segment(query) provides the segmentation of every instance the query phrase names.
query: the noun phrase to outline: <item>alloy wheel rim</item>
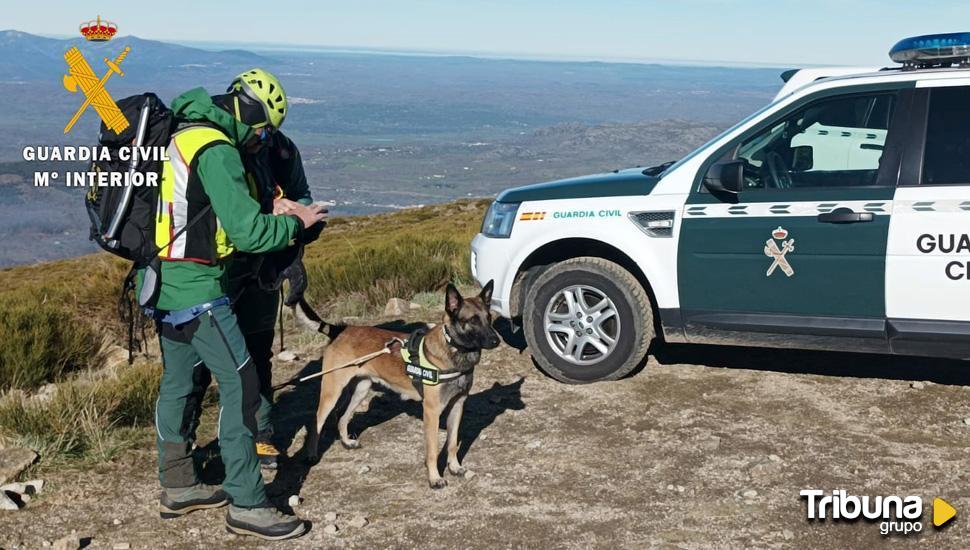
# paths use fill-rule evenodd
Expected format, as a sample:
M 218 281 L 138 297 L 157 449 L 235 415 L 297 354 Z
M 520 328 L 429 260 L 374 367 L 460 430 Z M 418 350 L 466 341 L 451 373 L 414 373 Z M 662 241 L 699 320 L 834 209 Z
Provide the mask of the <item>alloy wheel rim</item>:
M 620 330 L 620 319 L 614 302 L 600 289 L 587 285 L 571 285 L 557 292 L 549 301 L 546 307 L 543 319 L 543 325 L 546 338 L 553 351 L 561 358 L 573 364 L 584 366 L 596 364 L 607 358 L 615 349 L 619 340 Z

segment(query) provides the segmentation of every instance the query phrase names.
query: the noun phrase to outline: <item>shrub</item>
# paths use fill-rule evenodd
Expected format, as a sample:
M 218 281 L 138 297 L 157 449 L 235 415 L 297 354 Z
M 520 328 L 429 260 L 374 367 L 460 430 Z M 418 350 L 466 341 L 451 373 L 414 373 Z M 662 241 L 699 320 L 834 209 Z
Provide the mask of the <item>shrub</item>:
M 371 244 L 359 248 L 349 247 L 340 252 L 320 258 L 309 259 L 306 263 L 311 284 L 310 295 L 312 299 L 321 302 L 332 302 L 346 296 L 360 294 L 367 306 L 381 306 L 393 297 L 410 297 L 417 293 L 434 290 L 441 287 L 451 280 L 462 282 L 470 278 L 467 273 L 467 245 L 450 239 L 434 237 L 402 238 L 398 237 L 379 244 Z
M 449 281 L 459 284 L 471 283 L 469 263 L 469 243 L 478 229 L 487 202 L 479 200 L 438 205 L 363 218 L 338 219 L 322 236 L 320 240 L 308 247 L 304 260 L 309 278 L 308 296 L 315 305 L 329 306 L 331 310 L 343 312 L 380 308 L 392 297 L 409 298 L 421 292 L 438 292 Z
M 29 388 L 61 378 L 64 373 L 86 366 L 99 350 L 99 340 L 92 326 L 83 322 L 74 322 L 73 316 L 66 315 L 63 306 L 48 302 L 43 304 L 35 297 L 29 296 L 23 297 L 7 295 L 0 297 L 0 310 L 5 311 L 0 317 L 0 334 L 4 335 L 0 349 L 0 390 L 11 388 Z
M 108 459 L 132 445 L 133 441 L 143 436 L 129 430 L 151 424 L 162 369 L 156 364 L 140 363 L 126 368 L 115 378 L 104 378 L 92 381 L 79 380 L 61 384 L 49 399 L 28 398 L 20 394 L 12 394 L 0 402 L 0 437 L 35 450 L 48 462 L 69 459 Z

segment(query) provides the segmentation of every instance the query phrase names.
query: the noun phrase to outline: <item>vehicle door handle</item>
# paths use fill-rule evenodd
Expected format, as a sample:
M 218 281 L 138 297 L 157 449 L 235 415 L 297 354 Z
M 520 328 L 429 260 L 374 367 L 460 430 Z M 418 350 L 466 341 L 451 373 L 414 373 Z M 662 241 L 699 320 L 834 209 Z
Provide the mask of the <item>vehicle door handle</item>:
M 841 224 L 852 223 L 869 222 L 873 221 L 874 217 L 873 213 L 869 212 L 857 212 L 845 207 L 835 209 L 831 212 L 819 214 L 816 219 L 822 223 L 830 223 Z

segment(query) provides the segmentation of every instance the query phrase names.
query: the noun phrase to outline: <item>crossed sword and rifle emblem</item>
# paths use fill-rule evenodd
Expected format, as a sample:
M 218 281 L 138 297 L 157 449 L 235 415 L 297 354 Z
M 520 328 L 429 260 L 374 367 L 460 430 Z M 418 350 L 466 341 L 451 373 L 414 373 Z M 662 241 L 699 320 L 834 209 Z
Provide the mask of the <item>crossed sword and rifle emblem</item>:
M 128 54 L 132 48 L 126 46 L 119 56 L 114 61 L 104 57 L 104 61 L 108 66 L 108 71 L 99 79 L 95 74 L 85 58 L 77 47 L 73 47 L 64 54 L 64 58 L 68 65 L 70 74 L 63 75 L 63 85 L 70 93 L 75 93 L 80 89 L 86 98 L 64 129 L 64 134 L 68 133 L 73 126 L 77 122 L 88 106 L 92 105 L 104 123 L 106 127 L 119 134 L 128 127 L 129 123 L 114 101 L 105 89 L 106 82 L 113 74 L 124 75 L 119 66 Z
M 769 257 L 774 258 L 766 273 L 766 276 L 771 276 L 775 269 L 779 268 L 789 277 L 793 276 L 794 270 L 786 258 L 786 254 L 794 250 L 795 239 L 783 240 L 781 249 L 773 238 L 769 238 L 766 242 L 764 249 L 764 254 Z

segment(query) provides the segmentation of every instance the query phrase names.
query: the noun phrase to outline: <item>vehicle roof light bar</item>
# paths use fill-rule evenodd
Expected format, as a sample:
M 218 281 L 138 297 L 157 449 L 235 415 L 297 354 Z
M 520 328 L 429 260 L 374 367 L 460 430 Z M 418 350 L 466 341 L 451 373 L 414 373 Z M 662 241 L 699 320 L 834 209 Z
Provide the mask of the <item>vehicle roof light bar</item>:
M 889 54 L 891 61 L 902 64 L 904 69 L 914 69 L 936 67 L 950 67 L 955 65 L 959 67 L 970 67 L 970 32 L 925 35 L 906 38 L 898 42 L 890 49 Z

